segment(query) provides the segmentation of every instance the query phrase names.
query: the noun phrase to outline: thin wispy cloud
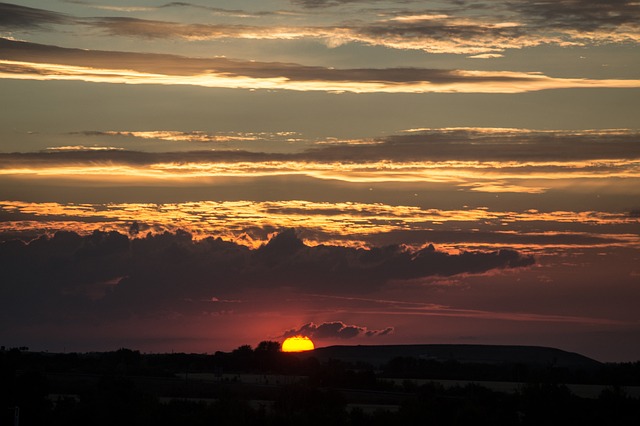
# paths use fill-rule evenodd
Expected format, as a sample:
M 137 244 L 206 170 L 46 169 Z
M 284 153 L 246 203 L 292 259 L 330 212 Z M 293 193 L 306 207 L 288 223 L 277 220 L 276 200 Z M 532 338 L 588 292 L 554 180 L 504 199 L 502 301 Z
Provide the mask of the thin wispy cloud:
M 625 322 L 603 318 L 599 318 L 564 315 L 549 315 L 521 312 L 503 312 L 484 310 L 461 309 L 450 306 L 428 303 L 398 300 L 378 299 L 332 295 L 313 294 L 309 296 L 322 300 L 333 301 L 334 306 L 338 305 L 338 309 L 388 316 L 451 317 L 475 318 L 481 320 L 503 320 L 517 322 L 534 322 L 571 323 L 595 325 L 619 325 Z M 284 336 L 289 336 L 299 334 L 312 333 L 320 327 L 324 326 L 338 334 L 348 326 L 339 322 L 319 326 L 312 323 L 306 324 L 298 329 L 287 331 Z M 394 330 L 390 328 L 376 331 L 375 335 L 385 335 Z M 358 327 L 352 325 L 356 330 L 348 330 L 349 334 L 357 335 L 356 331 Z M 331 337 L 346 338 L 339 335 L 335 335 Z

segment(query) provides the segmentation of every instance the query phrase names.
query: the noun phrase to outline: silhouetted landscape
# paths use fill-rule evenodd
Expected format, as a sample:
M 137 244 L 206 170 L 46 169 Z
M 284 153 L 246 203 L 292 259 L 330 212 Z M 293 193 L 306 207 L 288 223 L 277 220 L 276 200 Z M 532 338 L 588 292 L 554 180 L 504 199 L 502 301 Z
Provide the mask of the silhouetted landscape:
M 251 425 L 255 424 L 362 425 L 428 424 L 455 425 L 484 423 L 497 425 L 636 424 L 640 421 L 640 363 L 601 363 L 578 354 L 542 347 L 471 345 L 424 345 L 334 346 L 298 353 L 282 353 L 278 342 L 262 341 L 254 348 L 246 344 L 232 351 L 209 354 L 147 354 L 124 348 L 111 352 L 87 353 L 60 353 L 30 352 L 27 347 L 4 349 L 0 352 L 2 424 L 13 424 L 18 406 L 20 425 L 110 425 L 115 424 L 182 425 Z
M 0 0 L 0 426 L 194 426 L 563 425 L 640 425 L 640 31 L 640 0 L 204 0 Z

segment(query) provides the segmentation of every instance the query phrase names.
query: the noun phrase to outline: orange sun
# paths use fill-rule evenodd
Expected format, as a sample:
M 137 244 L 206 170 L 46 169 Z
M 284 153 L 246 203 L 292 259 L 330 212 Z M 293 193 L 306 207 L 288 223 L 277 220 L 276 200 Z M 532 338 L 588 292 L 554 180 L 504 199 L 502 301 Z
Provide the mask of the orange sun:
M 314 349 L 314 345 L 309 337 L 300 335 L 287 338 L 282 344 L 281 350 L 284 352 L 299 352 L 306 351 Z

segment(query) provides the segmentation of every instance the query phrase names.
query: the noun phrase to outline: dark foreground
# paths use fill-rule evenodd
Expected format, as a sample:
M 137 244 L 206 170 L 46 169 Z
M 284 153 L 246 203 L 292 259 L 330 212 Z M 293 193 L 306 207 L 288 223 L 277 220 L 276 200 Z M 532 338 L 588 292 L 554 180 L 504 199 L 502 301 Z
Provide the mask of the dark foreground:
M 464 425 L 475 424 L 510 425 L 635 425 L 640 424 L 640 401 L 635 393 L 640 385 L 640 363 L 608 364 L 585 362 L 580 356 L 567 358 L 581 362 L 535 362 L 536 357 L 519 357 L 517 361 L 431 358 L 397 355 L 397 348 L 390 350 L 394 357 L 375 365 L 364 360 L 340 358 L 343 349 L 301 354 L 281 354 L 277 342 L 263 342 L 254 349 L 245 345 L 230 353 L 202 354 L 144 354 L 126 349 L 106 353 L 72 354 L 33 353 L 16 349 L 0 352 L 0 425 L 12 425 L 18 406 L 20 425 L 285 425 Z M 591 393 L 581 394 L 575 389 L 590 389 Z

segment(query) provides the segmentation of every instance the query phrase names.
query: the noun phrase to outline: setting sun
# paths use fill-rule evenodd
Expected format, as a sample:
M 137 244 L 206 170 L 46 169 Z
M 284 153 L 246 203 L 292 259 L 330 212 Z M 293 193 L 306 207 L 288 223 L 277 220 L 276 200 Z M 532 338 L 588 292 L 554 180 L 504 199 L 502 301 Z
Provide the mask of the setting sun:
M 286 352 L 298 352 L 312 350 L 314 349 L 314 345 L 310 338 L 305 336 L 294 336 L 288 338 L 283 342 L 281 351 Z

